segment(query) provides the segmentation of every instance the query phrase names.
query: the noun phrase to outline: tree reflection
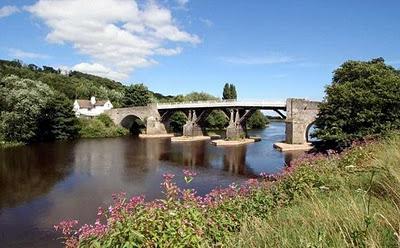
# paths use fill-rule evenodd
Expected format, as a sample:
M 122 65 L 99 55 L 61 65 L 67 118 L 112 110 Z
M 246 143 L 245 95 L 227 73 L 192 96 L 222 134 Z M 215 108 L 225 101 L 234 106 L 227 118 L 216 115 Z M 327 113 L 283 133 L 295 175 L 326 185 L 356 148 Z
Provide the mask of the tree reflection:
M 207 167 L 209 164 L 207 150 L 207 143 L 203 141 L 198 141 L 194 142 L 190 142 L 177 144 L 172 145 L 171 152 L 170 161 L 181 165 L 188 166 L 196 166 Z
M 69 154 L 68 143 L 53 143 L 51 144 L 40 144 L 32 146 L 26 146 L 0 150 L 0 209 L 6 207 L 13 207 L 19 204 L 30 201 L 35 198 L 49 192 L 55 184 L 64 178 L 69 174 L 71 166 L 68 162 Z

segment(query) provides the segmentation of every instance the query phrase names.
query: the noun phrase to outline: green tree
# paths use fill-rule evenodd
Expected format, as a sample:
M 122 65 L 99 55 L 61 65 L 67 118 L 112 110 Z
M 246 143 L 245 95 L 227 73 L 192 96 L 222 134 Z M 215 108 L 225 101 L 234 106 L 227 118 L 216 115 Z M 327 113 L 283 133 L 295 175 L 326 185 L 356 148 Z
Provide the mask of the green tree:
M 230 86 L 227 82 L 224 86 L 223 91 L 223 95 L 222 99 L 224 100 L 231 99 L 231 95 Z
M 378 58 L 368 62 L 356 61 L 348 61 L 341 65 L 334 73 L 332 83 L 326 89 L 326 95 L 324 101 L 320 105 L 320 110 L 315 123 L 316 129 L 314 136 L 321 140 L 320 144 L 321 148 L 333 148 L 340 149 L 349 145 L 353 140 L 357 140 L 372 135 L 378 135 L 394 129 L 400 129 L 400 77 L 399 72 L 392 67 L 385 64 L 383 58 Z
M 230 84 L 229 87 L 230 95 L 230 99 L 234 99 L 235 100 L 237 99 L 237 95 L 236 88 L 233 84 Z
M 269 122 L 268 118 L 259 110 L 258 110 L 254 112 L 254 113 L 247 121 L 247 127 L 251 129 L 261 129 L 266 127 Z
M 237 95 L 236 88 L 233 84 L 229 84 L 227 82 L 224 86 L 223 91 L 223 95 L 222 99 L 225 100 L 237 99 Z
M 223 111 L 219 110 L 213 110 L 206 119 L 206 123 L 207 127 L 214 129 L 222 129 L 226 127 L 228 125 L 229 121 L 229 120 Z
M 35 138 L 38 132 L 38 120 L 43 110 L 54 95 L 54 92 L 46 85 L 38 81 L 34 81 L 29 79 L 21 79 L 16 76 L 12 76 L 2 79 L 0 86 L 1 105 L 0 122 L 0 132 L 2 137 L 5 141 L 30 142 Z
M 45 108 L 43 108 L 42 112 L 38 119 L 38 129 L 35 140 L 38 141 L 55 140 L 59 140 L 70 139 L 78 137 L 79 133 L 79 125 L 78 120 L 75 115 L 71 108 L 72 104 L 72 101 L 68 99 L 62 94 L 58 94 L 48 102 Z
M 183 128 L 183 124 L 184 126 L 187 120 L 187 116 L 183 113 L 184 112 L 178 111 L 174 113 L 173 113 L 170 118 L 170 126 L 174 132 L 179 133 L 181 133 Z
M 192 92 L 188 94 L 184 97 L 185 99 L 185 101 L 201 101 L 214 100 L 218 100 L 218 98 L 210 94 L 203 92 Z
M 137 106 L 144 106 L 148 105 L 151 101 L 152 96 L 150 92 L 147 87 L 142 84 L 136 84 L 128 86 L 125 90 L 125 92 L 123 100 L 123 105 L 124 107 Z

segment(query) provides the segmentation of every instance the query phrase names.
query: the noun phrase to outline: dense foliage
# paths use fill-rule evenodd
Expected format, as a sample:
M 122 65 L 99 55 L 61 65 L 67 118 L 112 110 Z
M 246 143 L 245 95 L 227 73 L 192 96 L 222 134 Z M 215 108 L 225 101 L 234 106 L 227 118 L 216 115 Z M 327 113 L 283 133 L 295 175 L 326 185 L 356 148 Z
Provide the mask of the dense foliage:
M 120 126 L 115 125 L 108 115 L 102 114 L 99 116 L 91 119 L 81 118 L 79 120 L 80 132 L 79 130 L 80 137 L 85 138 L 109 137 L 114 137 L 127 135 L 130 131 Z
M 14 61 L 0 60 L 0 77 L 15 75 L 21 78 L 29 79 L 42 82 L 50 87 L 55 92 L 64 94 L 67 98 L 72 100 L 79 99 L 89 99 L 92 95 L 99 99 L 109 99 L 115 107 L 120 107 L 138 105 L 142 105 L 151 101 L 169 101 L 174 98 L 171 96 L 164 96 L 158 93 L 151 92 L 147 88 L 140 84 L 138 85 L 126 86 L 118 82 L 109 79 L 88 74 L 76 71 L 64 71 L 47 66 L 40 67 L 33 64 L 25 64 L 21 61 L 17 60 Z M 144 94 L 144 98 L 139 98 L 135 93 Z M 129 99 L 130 96 L 134 99 Z
M 397 163 L 400 158 L 400 136 L 396 135 L 387 142 L 358 145 L 342 154 L 320 155 L 309 156 L 291 163 L 282 174 L 276 175 L 262 174 L 260 179 L 251 179 L 241 186 L 233 184 L 225 189 L 216 189 L 205 196 L 198 196 L 193 190 L 180 188 L 174 182 L 174 175 L 165 174 L 162 186 L 166 198 L 145 203 L 143 196 L 135 196 L 129 199 L 123 194 L 114 194 L 114 204 L 106 208 L 99 208 L 95 224 L 83 226 L 75 231 L 76 221 L 62 221 L 55 229 L 62 231 L 68 247 L 219 247 L 268 247 L 396 247 L 400 244 L 398 226 L 400 222 L 399 206 L 400 200 L 400 171 Z M 188 183 L 195 179 L 195 172 L 184 170 L 184 179 Z
M 72 112 L 72 103 L 66 98 L 61 95 L 56 94 L 49 86 L 38 81 L 27 79 L 21 79 L 16 76 L 9 76 L 1 80 L 0 87 L 0 139 L 9 142 L 21 142 L 26 143 L 36 141 L 75 138 L 78 131 L 76 124 L 76 119 Z
M 340 149 L 349 145 L 354 140 L 360 139 L 366 136 L 381 134 L 391 130 L 400 129 L 400 73 L 392 67 L 385 64 L 383 59 L 379 58 L 368 62 L 354 61 L 350 61 L 346 62 L 335 71 L 331 85 L 326 88 L 326 96 L 324 101 L 320 106 L 320 112 L 315 123 L 317 129 L 315 136 L 322 141 L 320 145 L 326 147 L 331 147 Z
M 237 99 L 237 95 L 236 88 L 233 84 L 228 84 L 227 82 L 224 86 L 223 91 L 223 95 L 222 99 L 226 100 L 230 100 L 234 99 L 235 100 Z
M 261 129 L 266 127 L 269 122 L 268 118 L 259 110 L 256 110 L 252 116 L 247 120 L 247 127 L 251 129 Z
M 185 124 L 187 120 L 187 116 L 183 112 L 179 111 L 177 111 L 171 115 L 170 120 L 170 126 L 173 132 L 177 133 L 181 133 Z
M 225 113 L 221 110 L 213 110 L 215 111 L 211 111 L 211 112 L 206 119 L 206 124 L 208 128 L 213 129 L 222 129 L 229 125 L 229 120 Z
M 147 87 L 142 84 L 134 84 L 136 85 L 131 85 L 127 87 L 126 87 L 123 101 L 123 105 L 126 107 L 137 106 L 144 106 L 148 105 L 151 101 L 151 97 L 152 97 Z

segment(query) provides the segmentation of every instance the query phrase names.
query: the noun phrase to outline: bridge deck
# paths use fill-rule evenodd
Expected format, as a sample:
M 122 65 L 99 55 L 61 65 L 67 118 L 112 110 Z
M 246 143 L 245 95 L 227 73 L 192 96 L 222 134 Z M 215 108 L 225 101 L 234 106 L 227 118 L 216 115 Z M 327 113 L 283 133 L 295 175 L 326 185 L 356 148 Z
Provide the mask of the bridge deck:
M 191 109 L 223 108 L 251 108 L 264 109 L 266 110 L 271 109 L 286 110 L 286 102 L 284 101 L 226 101 L 195 101 L 197 102 L 192 102 L 170 103 L 157 103 L 157 109 L 160 110 L 184 109 Z

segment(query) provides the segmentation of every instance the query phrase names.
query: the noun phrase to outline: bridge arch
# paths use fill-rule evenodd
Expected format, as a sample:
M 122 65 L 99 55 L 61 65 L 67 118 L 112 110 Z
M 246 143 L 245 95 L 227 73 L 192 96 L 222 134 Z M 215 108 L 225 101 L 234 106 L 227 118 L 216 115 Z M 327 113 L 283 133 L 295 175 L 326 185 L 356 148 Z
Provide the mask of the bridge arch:
M 123 108 L 118 108 L 109 110 L 105 112 L 113 121 L 117 125 L 122 126 L 131 130 L 133 126 L 136 130 L 141 129 L 147 134 L 166 134 L 165 126 L 160 122 L 161 118 L 156 106 L 154 105 L 149 105 L 147 106 L 143 106 Z
M 132 115 L 127 115 L 121 120 L 120 125 L 125 128 L 129 130 L 131 133 L 136 135 L 141 133 L 144 132 L 145 128 L 146 128 L 145 121 L 143 120 L 139 117 L 135 115 L 131 114 Z
M 306 142 L 311 142 L 310 136 L 311 134 L 311 130 L 315 124 L 315 120 L 311 121 L 313 122 L 310 122 L 306 128 L 305 132 L 305 136 Z

